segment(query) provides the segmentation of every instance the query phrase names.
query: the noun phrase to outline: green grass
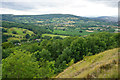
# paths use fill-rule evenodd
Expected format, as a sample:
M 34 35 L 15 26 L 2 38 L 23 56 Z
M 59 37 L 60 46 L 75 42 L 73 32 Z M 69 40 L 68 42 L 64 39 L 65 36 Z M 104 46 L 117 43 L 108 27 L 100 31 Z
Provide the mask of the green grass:
M 50 34 L 42 34 L 42 37 L 47 36 L 53 37 L 58 36 L 62 38 L 70 37 L 68 36 L 58 35 Z
M 85 30 L 81 30 L 83 31 L 82 33 L 79 32 L 80 30 L 75 29 L 77 30 L 70 30 L 66 31 L 60 30 L 54 30 L 53 34 L 54 33 L 60 34 L 64 34 L 77 35 L 82 35 L 80 36 L 87 35 L 92 33 L 96 33 L 98 31 L 90 32 L 86 32 Z
M 59 75 L 58 74 L 56 78 L 118 78 L 118 48 L 116 48 L 114 49 L 108 50 L 92 56 L 87 56 L 82 60 L 78 62 L 75 64 L 74 64 L 66 69 L 61 73 Z
M 12 31 L 16 31 L 18 33 L 15 35 L 24 35 L 29 34 L 30 35 L 35 34 L 33 32 L 26 29 L 19 28 L 16 28 L 12 27 L 14 28 L 9 28 L 7 31 L 8 34 L 12 34 L 13 35 Z M 23 33 L 23 31 L 25 31 L 26 30 L 26 33 Z
M 8 38 L 8 41 L 13 40 L 20 40 L 24 38 L 26 34 L 29 34 L 30 36 L 35 33 L 33 33 L 33 32 L 26 29 L 18 28 L 12 27 L 14 28 L 9 28 L 7 29 L 7 33 L 4 33 L 4 35 L 12 35 L 12 37 Z M 11 32 L 16 31 L 17 33 L 18 34 L 14 34 Z M 26 31 L 26 33 L 23 33 L 23 31 Z M 14 36 L 14 37 L 13 38 L 13 36 Z

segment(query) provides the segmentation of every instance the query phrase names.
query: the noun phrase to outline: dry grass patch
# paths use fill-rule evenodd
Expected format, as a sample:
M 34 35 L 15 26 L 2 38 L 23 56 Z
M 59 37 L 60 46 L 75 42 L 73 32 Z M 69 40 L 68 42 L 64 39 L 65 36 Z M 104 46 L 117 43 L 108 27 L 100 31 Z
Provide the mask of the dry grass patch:
M 59 78 L 117 78 L 118 76 L 118 48 L 113 49 L 109 50 L 108 50 L 92 56 L 88 56 L 83 59 L 82 61 L 78 62 L 75 64 L 71 66 L 66 69 L 56 77 Z

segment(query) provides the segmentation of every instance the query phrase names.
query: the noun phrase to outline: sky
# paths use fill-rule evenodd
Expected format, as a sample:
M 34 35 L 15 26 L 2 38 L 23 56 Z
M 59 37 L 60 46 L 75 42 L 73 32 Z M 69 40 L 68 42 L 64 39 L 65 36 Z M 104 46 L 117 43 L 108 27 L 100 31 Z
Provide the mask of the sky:
M 0 0 L 0 14 L 6 14 L 23 15 L 33 15 L 50 14 L 71 14 L 79 16 L 91 17 L 106 16 L 117 16 L 118 14 L 118 1 L 120 0 Z

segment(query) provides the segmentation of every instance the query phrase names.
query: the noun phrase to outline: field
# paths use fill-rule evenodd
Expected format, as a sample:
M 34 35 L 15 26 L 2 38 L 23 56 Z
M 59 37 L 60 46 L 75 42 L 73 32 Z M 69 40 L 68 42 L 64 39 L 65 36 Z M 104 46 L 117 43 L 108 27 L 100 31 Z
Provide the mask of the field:
M 56 78 L 117 78 L 118 76 L 118 48 L 113 49 L 109 50 L 108 50 L 93 56 L 89 56 L 85 57 L 82 61 L 80 61 L 64 70 L 63 72 L 59 74 Z
M 65 38 L 70 36 L 64 36 L 60 35 L 48 34 L 42 34 L 42 37 L 47 36 L 53 37 L 58 36 L 62 38 Z
M 26 37 L 24 36 L 27 34 L 29 34 L 31 37 L 32 33 L 34 36 L 34 33 L 33 32 L 26 29 L 18 28 L 12 27 L 14 28 L 7 28 L 9 29 L 4 28 L 8 31 L 7 32 L 3 34 L 6 35 L 11 35 L 13 37 L 8 38 L 8 42 L 10 40 L 20 40 Z M 15 32 L 17 33 L 13 33 L 13 31 Z
M 72 36 L 77 35 L 82 35 L 80 36 L 87 35 L 92 33 L 96 33 L 97 31 L 92 32 L 88 32 L 84 30 L 80 30 L 83 32 L 81 33 L 80 34 L 79 30 L 70 30 L 66 31 L 60 30 L 54 30 L 53 34 L 54 33 L 61 34 L 74 35 Z

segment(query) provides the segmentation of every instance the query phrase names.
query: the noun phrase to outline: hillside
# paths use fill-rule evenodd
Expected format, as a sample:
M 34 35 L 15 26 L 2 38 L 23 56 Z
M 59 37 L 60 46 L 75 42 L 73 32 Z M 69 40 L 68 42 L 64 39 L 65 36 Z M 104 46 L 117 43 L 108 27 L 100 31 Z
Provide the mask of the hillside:
M 68 14 L 51 14 L 37 15 L 20 15 L 6 14 L 2 14 L 2 19 L 0 19 L 1 20 L 6 21 L 10 21 L 22 23 L 37 23 L 42 24 L 43 22 L 43 24 L 47 23 L 51 24 L 49 23 L 60 24 L 58 23 L 62 24 L 60 23 L 64 24 L 68 24 L 67 21 L 74 21 L 75 23 L 74 24 L 81 22 L 88 22 L 83 24 L 86 24 L 91 22 L 93 26 L 95 24 L 99 24 L 99 22 L 101 22 L 100 25 L 101 23 L 104 24 L 114 24 L 114 21 L 112 21 L 118 19 L 114 17 L 107 16 L 92 18 L 79 16 Z M 112 22 L 109 22 L 110 19 Z
M 64 70 L 63 72 L 59 74 L 56 78 L 117 78 L 118 76 L 118 48 L 116 48 L 114 49 L 108 50 L 95 55 L 86 57 L 81 61 L 80 61 Z
M 15 27 L 28 29 L 34 32 L 35 33 L 44 34 L 48 33 L 57 35 L 72 36 L 82 36 L 87 35 L 92 33 L 105 32 L 103 31 L 110 32 L 117 32 L 119 31 L 117 25 L 117 23 L 113 22 L 106 21 L 100 18 L 99 17 L 94 19 L 95 18 L 90 18 L 78 16 L 67 14 L 53 14 L 37 15 L 22 15 L 2 14 L 2 19 L 1 18 L 0 20 L 2 20 L 2 25 L 2 26 L 7 28 L 8 27 Z
M 106 21 L 109 22 L 118 22 L 118 18 L 117 17 L 107 16 L 101 16 L 99 17 L 93 18 L 93 19 Z
M 25 39 L 26 35 L 29 34 L 29 36 L 36 35 L 31 31 L 26 29 L 13 27 L 11 28 L 2 28 L 3 32 L 3 37 L 8 36 L 9 36 L 7 40 L 9 41 L 12 40 L 20 40 Z

